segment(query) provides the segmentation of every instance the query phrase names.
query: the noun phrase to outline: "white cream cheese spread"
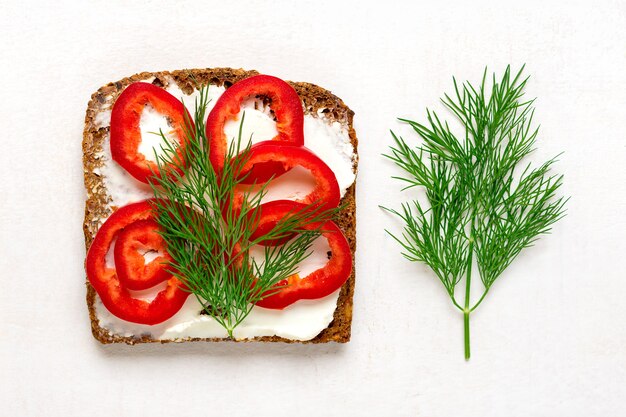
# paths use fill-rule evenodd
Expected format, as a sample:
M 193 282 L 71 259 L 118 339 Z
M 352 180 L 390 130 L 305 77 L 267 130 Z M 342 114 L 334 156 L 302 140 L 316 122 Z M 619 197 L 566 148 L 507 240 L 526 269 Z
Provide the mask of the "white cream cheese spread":
M 328 326 L 333 319 L 339 295 L 338 290 L 329 296 L 315 300 L 300 300 L 283 310 L 274 310 L 254 307 L 249 315 L 234 331 L 234 338 L 243 339 L 264 336 L 278 336 L 294 340 L 310 340 Z M 190 338 L 227 338 L 227 331 L 209 316 L 201 313 L 202 305 L 192 294 L 178 313 L 163 323 L 150 326 L 127 322 L 111 314 L 97 296 L 95 307 L 100 326 L 106 329 L 112 334 L 126 337 L 147 335 L 160 340 L 184 340 Z M 330 167 L 336 176 L 342 197 L 355 180 L 354 163 L 356 156 L 345 125 L 328 119 L 321 110 L 317 115 L 306 114 L 304 120 L 305 146 L 312 151 Z M 153 197 L 152 191 L 149 186 L 136 180 L 111 158 L 109 138 L 107 134 L 103 143 L 101 159 L 104 163 L 97 173 L 103 177 L 110 199 L 109 206 L 118 207 Z M 238 137 L 241 118 L 245 112 L 242 139 L 250 139 L 255 143 L 273 138 L 277 133 L 271 113 L 252 99 L 243 104 L 237 119 L 226 123 L 225 132 L 229 141 Z M 307 194 L 315 184 L 308 170 L 296 167 L 272 182 L 263 201 L 298 198 Z M 142 140 L 139 150 L 150 160 L 154 160 L 155 151 L 159 153 L 162 137 L 153 133 L 162 130 L 166 135 L 171 129 L 166 118 L 148 106 L 141 115 L 140 124 Z M 325 238 L 320 237 L 313 244 L 313 254 L 299 265 L 300 275 L 304 276 L 324 265 L 327 261 L 326 254 L 329 248 Z M 190 114 L 194 115 L 195 103 L 199 96 L 198 90 L 187 96 L 170 78 L 167 91 L 183 101 Z M 206 112 L 207 116 L 218 98 L 226 90 L 222 87 L 209 86 L 210 102 Z M 95 120 L 99 127 L 110 126 L 110 109 L 96 115 Z M 140 298 L 151 299 L 162 288 L 156 287 L 133 295 Z M 252 256 L 256 253 L 253 247 Z

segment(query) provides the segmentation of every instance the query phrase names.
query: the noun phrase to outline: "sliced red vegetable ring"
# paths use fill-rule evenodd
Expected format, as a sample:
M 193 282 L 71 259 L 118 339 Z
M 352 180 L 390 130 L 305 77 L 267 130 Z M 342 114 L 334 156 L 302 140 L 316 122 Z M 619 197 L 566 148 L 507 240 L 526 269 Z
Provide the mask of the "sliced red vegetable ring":
M 339 227 L 333 221 L 328 221 L 321 226 L 322 236 L 327 239 L 331 252 L 329 262 L 323 267 L 316 270 L 301 279 L 297 274 L 276 284 L 280 286 L 285 285 L 280 291 L 257 302 L 256 306 L 272 309 L 283 309 L 301 299 L 318 299 L 329 295 L 341 287 L 348 279 L 352 270 L 352 257 L 349 244 Z M 275 226 L 278 220 L 296 211 L 304 209 L 304 205 L 292 202 L 283 201 L 280 205 L 276 205 L 270 210 L 264 212 L 259 222 L 259 229 L 266 230 L 267 225 Z M 320 227 L 320 225 L 310 224 L 302 227 L 308 230 Z
M 281 219 L 290 214 L 297 212 L 304 205 L 296 204 L 292 201 L 288 200 L 275 200 L 260 205 L 257 211 L 253 211 L 254 215 L 258 216 L 255 230 L 251 233 L 250 240 L 254 241 L 268 234 L 276 225 Z M 284 244 L 296 235 L 294 234 L 277 239 L 271 239 L 259 242 L 260 245 L 267 246 L 278 246 Z
M 227 152 L 227 138 L 224 132 L 224 127 L 227 121 L 236 119 L 242 104 L 248 97 L 263 96 L 271 100 L 270 107 L 274 112 L 278 134 L 271 140 L 297 146 L 304 146 L 303 123 L 304 118 L 302 106 L 299 96 L 290 85 L 278 78 L 266 75 L 258 75 L 239 81 L 226 90 L 217 101 L 215 106 L 210 113 L 207 121 L 206 132 L 210 142 L 210 159 L 214 168 L 218 173 L 223 169 Z M 256 180 L 264 182 L 285 172 L 284 168 L 272 162 L 267 162 L 256 167 L 244 181 L 249 184 Z
M 151 200 L 147 200 L 122 207 L 113 213 L 100 228 L 91 245 L 86 257 L 86 270 L 89 281 L 100 297 L 106 308 L 114 315 L 124 320 L 137 323 L 151 325 L 160 323 L 168 319 L 178 312 L 189 295 L 189 292 L 185 291 L 183 283 L 173 276 L 167 280 L 165 289 L 159 292 L 153 300 L 149 301 L 133 298 L 128 289 L 119 278 L 116 269 L 108 267 L 106 263 L 106 257 L 111 245 L 124 229 L 138 222 L 153 219 Z
M 340 192 L 338 183 L 334 173 L 323 161 L 312 152 L 305 147 L 283 146 L 277 143 L 271 142 L 263 142 L 255 145 L 251 148 L 248 160 L 242 171 L 242 175 L 246 174 L 257 164 L 273 161 L 279 164 L 285 169 L 290 169 L 296 166 L 300 166 L 308 170 L 313 176 L 315 180 L 315 187 L 308 195 L 296 202 L 307 205 L 314 204 L 321 206 L 325 209 L 331 209 L 337 207 L 340 201 Z M 236 193 L 233 205 L 234 209 L 240 209 L 243 203 L 244 198 L 241 188 Z
M 165 241 L 158 232 L 160 228 L 157 222 L 151 219 L 134 222 L 125 227 L 118 235 L 115 245 L 114 252 L 116 271 L 120 282 L 127 288 L 131 290 L 142 290 L 150 288 L 163 281 L 169 279 L 172 275 L 166 263 L 172 261 L 171 256 L 167 253 Z M 153 260 L 146 264 L 143 253 L 154 252 L 160 253 Z
M 139 152 L 139 147 L 142 140 L 140 128 L 141 115 L 147 105 L 166 117 L 171 126 L 178 144 L 177 153 L 182 162 L 187 140 L 186 131 L 194 131 L 193 123 L 191 117 L 180 101 L 165 90 L 149 83 L 137 82 L 130 85 L 120 94 L 113 107 L 111 116 L 110 139 L 112 158 L 134 177 L 141 182 L 147 183 L 149 179 L 158 168 L 155 162 L 147 160 L 145 155 Z M 180 169 L 170 166 L 165 168 L 168 173 L 176 172 L 181 173 Z M 189 125 L 189 130 L 184 127 Z

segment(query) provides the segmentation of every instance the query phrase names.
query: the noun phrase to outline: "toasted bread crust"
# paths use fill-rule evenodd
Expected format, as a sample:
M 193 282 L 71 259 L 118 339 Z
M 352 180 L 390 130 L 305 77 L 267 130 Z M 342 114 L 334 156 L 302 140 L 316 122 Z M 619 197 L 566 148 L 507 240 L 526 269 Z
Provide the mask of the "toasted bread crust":
M 126 86 L 134 82 L 154 77 L 153 84 L 167 88 L 170 76 L 185 93 L 191 93 L 195 85 L 202 86 L 208 84 L 228 87 L 240 80 L 258 74 L 258 72 L 227 68 L 216 68 L 212 69 L 197 69 L 150 73 L 143 72 L 103 86 L 93 94 L 87 108 L 82 146 L 83 150 L 84 180 L 87 193 L 83 226 L 86 249 L 88 249 L 103 220 L 109 216 L 112 209 L 108 204 L 110 200 L 103 178 L 97 172 L 97 168 L 104 164 L 99 158 L 109 127 L 99 127 L 95 117 L 101 112 L 108 110 L 117 97 Z M 275 336 L 258 337 L 242 341 L 301 343 L 349 342 L 351 334 L 351 327 L 355 274 L 354 267 L 351 275 L 341 289 L 333 319 L 329 326 L 312 339 L 307 341 L 298 341 Z M 321 108 L 325 116 L 348 127 L 350 139 L 356 154 L 358 141 L 353 126 L 353 112 L 337 97 L 330 92 L 313 84 L 301 82 L 289 82 L 298 93 L 304 105 L 305 113 L 316 114 Z M 125 343 L 131 345 L 139 343 L 161 343 L 191 341 L 233 341 L 232 339 L 212 338 L 189 338 L 181 340 L 157 340 L 145 335 L 140 337 L 123 337 L 109 333 L 107 329 L 100 327 L 95 310 L 96 292 L 86 279 L 87 301 L 93 336 L 103 344 L 114 343 Z M 344 233 L 350 245 L 354 262 L 354 256 L 356 249 L 356 215 L 355 184 L 351 184 L 342 200 L 343 209 L 336 222 Z M 353 170 L 357 171 L 357 161 L 355 160 Z

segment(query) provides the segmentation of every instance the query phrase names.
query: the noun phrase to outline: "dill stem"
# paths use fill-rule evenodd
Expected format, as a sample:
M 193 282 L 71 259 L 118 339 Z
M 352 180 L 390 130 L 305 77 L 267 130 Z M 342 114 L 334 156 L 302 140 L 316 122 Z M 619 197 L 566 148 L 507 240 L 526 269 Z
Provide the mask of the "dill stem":
M 465 359 L 468 360 L 470 359 L 470 339 L 469 316 L 471 311 L 470 308 L 470 299 L 471 277 L 473 257 L 473 249 L 474 241 L 473 236 L 470 236 L 470 241 L 468 249 L 469 255 L 468 253 L 467 269 L 466 278 L 465 299 L 465 303 L 463 311 L 464 319 L 464 345 Z
M 463 314 L 464 314 L 464 340 L 465 358 L 467 362 L 470 358 L 470 339 L 469 318 L 470 312 L 466 310 L 465 310 Z

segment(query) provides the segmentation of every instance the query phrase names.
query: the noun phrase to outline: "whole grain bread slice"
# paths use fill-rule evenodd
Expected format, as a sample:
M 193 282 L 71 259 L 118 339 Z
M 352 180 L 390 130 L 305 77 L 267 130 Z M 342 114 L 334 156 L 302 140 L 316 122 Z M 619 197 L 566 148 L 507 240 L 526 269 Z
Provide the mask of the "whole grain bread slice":
M 240 80 L 258 74 L 258 71 L 226 68 L 213 68 L 155 72 L 143 72 L 103 86 L 91 96 L 86 113 L 82 147 L 83 151 L 84 179 L 87 195 L 83 226 L 86 248 L 88 249 L 100 226 L 116 207 L 109 205 L 110 198 L 103 178 L 97 169 L 105 163 L 100 158 L 105 137 L 109 134 L 109 127 L 101 127 L 97 117 L 104 112 L 108 111 L 124 88 L 134 82 L 153 78 L 152 84 L 162 87 L 167 87 L 170 80 L 174 80 L 181 90 L 189 94 L 193 92 L 195 86 L 213 85 L 229 87 Z M 315 115 L 322 113 L 324 117 L 343 124 L 348 128 L 349 136 L 356 155 L 358 142 L 353 125 L 353 112 L 345 105 L 343 101 L 329 91 L 316 85 L 303 82 L 289 82 L 297 92 L 302 100 L 305 113 Z M 341 289 L 333 321 L 313 339 L 301 343 L 349 342 L 351 334 L 351 327 L 355 273 L 353 268 L 352 274 Z M 131 344 L 156 342 L 165 343 L 175 340 L 158 340 L 146 335 L 127 337 L 112 334 L 100 325 L 95 310 L 96 292 L 86 279 L 87 302 L 93 337 L 102 343 L 122 343 Z M 347 191 L 341 202 L 343 208 L 336 221 L 350 243 L 354 266 L 354 256 L 356 248 L 356 224 L 355 183 Z M 276 336 L 266 336 L 243 340 L 247 341 L 278 342 L 301 342 Z M 190 338 L 176 341 L 224 341 L 233 339 L 207 338 Z M 358 163 L 355 157 L 353 168 L 356 173 Z

